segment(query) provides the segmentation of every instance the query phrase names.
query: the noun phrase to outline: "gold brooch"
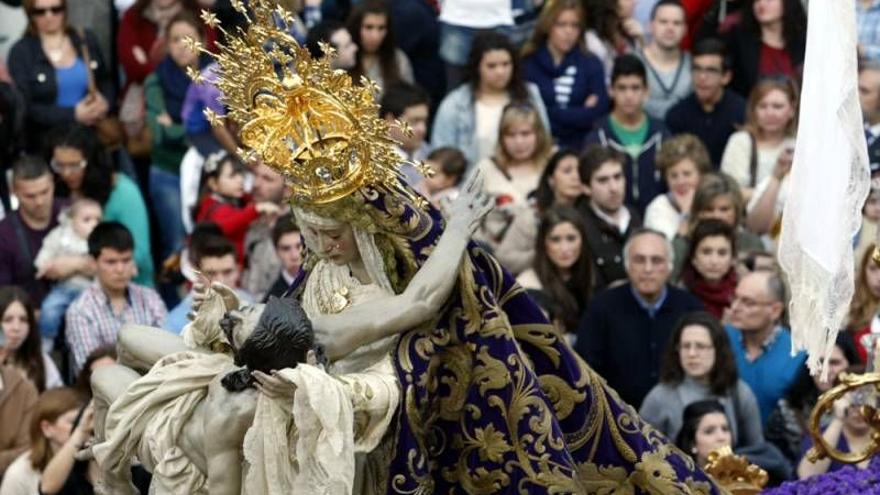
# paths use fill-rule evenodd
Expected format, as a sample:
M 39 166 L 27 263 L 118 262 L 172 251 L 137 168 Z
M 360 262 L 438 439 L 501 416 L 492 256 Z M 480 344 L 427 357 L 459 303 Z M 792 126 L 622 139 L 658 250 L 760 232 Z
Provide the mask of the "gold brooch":
M 329 308 L 332 313 L 340 313 L 351 304 L 351 300 L 349 291 L 347 287 L 342 287 L 334 291 L 330 301 Z

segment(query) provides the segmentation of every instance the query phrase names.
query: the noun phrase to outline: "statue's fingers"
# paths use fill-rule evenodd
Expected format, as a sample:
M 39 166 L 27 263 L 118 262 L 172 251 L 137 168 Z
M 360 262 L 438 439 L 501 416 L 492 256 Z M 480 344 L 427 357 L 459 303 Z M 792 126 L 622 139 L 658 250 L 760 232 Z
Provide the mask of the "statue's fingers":
M 483 175 L 481 169 L 476 169 L 472 174 L 468 182 L 467 187 L 467 193 L 472 194 L 476 191 L 483 191 Z

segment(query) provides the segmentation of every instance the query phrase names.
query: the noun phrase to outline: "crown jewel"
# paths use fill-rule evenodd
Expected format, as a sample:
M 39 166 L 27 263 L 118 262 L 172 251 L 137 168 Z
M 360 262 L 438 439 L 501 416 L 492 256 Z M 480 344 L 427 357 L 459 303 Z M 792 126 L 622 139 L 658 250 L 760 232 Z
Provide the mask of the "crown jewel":
M 225 32 L 226 44 L 218 44 L 218 54 L 208 53 L 197 41 L 187 40 L 189 48 L 213 55 L 218 65 L 216 82 L 228 111 L 225 117 L 206 110 L 206 118 L 213 125 L 223 125 L 226 118 L 238 125 L 243 148 L 238 153 L 246 160 L 258 158 L 285 176 L 292 193 L 292 202 L 301 206 L 319 206 L 339 200 L 366 186 L 386 186 L 394 188 L 398 178 L 401 159 L 388 135 L 388 123 L 379 118 L 374 96 L 379 88 L 366 77 L 356 86 L 345 72 L 331 67 L 330 62 L 335 55 L 334 49 L 324 42 L 321 46 L 325 56 L 316 61 L 288 32 L 293 19 L 292 14 L 266 0 L 251 0 L 249 12 L 239 1 L 232 4 L 247 20 L 247 28 L 231 36 Z M 203 12 L 205 22 L 223 31 L 215 16 Z M 190 77 L 199 84 L 203 76 L 192 70 Z

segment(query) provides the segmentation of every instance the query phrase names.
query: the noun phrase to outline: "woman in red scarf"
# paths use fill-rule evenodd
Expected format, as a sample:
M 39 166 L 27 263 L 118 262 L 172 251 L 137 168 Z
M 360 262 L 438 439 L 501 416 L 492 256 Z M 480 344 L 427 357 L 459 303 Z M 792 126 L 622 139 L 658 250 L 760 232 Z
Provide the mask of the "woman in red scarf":
M 707 311 L 722 320 L 726 309 L 730 304 L 738 281 L 735 266 L 736 255 L 735 250 L 735 232 L 731 226 L 721 220 L 707 219 L 699 222 L 692 231 L 688 255 L 682 271 L 681 284 L 702 301 Z

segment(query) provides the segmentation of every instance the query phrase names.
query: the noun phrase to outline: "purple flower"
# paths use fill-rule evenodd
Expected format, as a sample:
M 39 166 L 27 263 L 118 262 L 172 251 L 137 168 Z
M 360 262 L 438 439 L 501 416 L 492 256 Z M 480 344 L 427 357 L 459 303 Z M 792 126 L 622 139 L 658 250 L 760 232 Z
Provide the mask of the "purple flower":
M 772 488 L 764 491 L 763 495 L 851 495 L 856 494 L 861 495 L 880 494 L 880 456 L 873 458 L 866 468 L 862 469 L 852 466 L 846 466 L 838 470 L 828 473 L 811 477 L 803 480 L 787 482 L 776 488 Z

